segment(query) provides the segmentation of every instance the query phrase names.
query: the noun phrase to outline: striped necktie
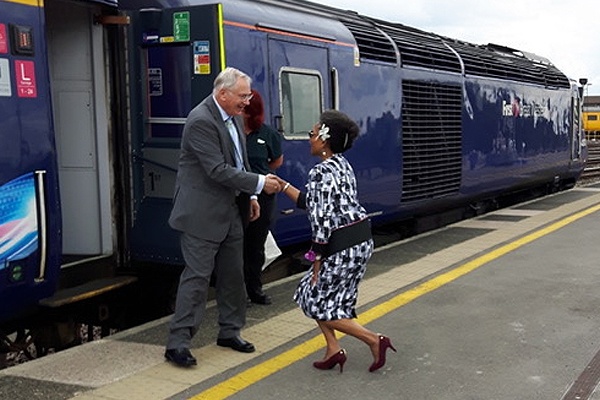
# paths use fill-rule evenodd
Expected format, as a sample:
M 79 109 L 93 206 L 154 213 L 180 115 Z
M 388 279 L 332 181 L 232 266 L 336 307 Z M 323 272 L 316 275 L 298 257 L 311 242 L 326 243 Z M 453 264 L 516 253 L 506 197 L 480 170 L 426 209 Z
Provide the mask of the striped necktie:
M 234 145 L 236 165 L 237 168 L 241 170 L 245 170 L 243 159 L 241 155 L 241 147 L 239 141 L 238 133 L 236 128 L 233 122 L 233 118 L 231 117 L 224 122 L 229 131 L 232 140 Z

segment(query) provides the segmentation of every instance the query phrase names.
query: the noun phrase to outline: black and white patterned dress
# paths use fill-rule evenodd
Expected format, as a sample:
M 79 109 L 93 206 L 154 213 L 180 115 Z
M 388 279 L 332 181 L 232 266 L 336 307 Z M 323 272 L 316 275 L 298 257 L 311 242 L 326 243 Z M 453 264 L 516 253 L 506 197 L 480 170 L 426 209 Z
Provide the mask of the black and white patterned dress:
M 303 276 L 293 298 L 308 317 L 318 320 L 330 320 L 356 318 L 355 308 L 357 300 L 359 282 L 363 278 L 367 263 L 373 251 L 373 240 L 368 240 L 322 259 L 318 279 L 314 287 L 311 281 L 314 272 L 312 268 Z M 358 203 L 356 179 L 351 165 L 341 154 L 337 154 L 314 166 L 309 173 L 306 196 L 306 208 L 311 226 L 313 242 L 324 244 L 328 242 L 332 231 L 367 218 L 366 210 Z

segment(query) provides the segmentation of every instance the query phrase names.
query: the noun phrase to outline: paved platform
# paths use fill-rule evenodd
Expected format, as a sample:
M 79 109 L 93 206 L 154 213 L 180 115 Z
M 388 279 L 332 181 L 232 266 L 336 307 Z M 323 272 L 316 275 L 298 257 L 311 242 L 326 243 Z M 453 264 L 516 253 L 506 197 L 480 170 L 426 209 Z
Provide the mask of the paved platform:
M 253 306 L 248 313 L 248 324 L 242 335 L 257 346 L 256 353 L 244 354 L 216 346 L 216 314 L 211 305 L 201 332 L 194 340 L 193 352 L 200 363 L 195 369 L 179 369 L 163 361 L 168 317 L 104 339 L 0 371 L 0 399 L 146 400 L 151 399 L 363 399 L 541 399 L 600 399 L 594 392 L 600 376 L 600 246 L 600 185 L 575 189 L 456 224 L 376 250 L 360 289 L 359 320 L 371 329 L 389 335 L 399 353 L 389 353 L 386 366 L 373 374 L 366 371 L 372 360 L 367 346 L 351 337 L 341 339 L 349 358 L 343 370 L 319 371 L 310 366 L 313 360 L 322 358 L 324 343 L 314 322 L 303 316 L 291 299 L 299 275 L 268 285 L 267 289 L 274 299 L 273 306 Z

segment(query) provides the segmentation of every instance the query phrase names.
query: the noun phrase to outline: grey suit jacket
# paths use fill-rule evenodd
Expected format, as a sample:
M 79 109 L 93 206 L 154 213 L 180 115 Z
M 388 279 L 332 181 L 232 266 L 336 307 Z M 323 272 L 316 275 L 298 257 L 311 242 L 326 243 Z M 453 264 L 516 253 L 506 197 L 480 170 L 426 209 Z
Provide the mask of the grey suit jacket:
M 258 174 L 238 170 L 235 165 L 235 147 L 215 102 L 211 94 L 190 112 L 185 123 L 182 139 L 173 207 L 168 223 L 173 229 L 191 234 L 202 239 L 217 241 L 223 240 L 229 230 L 230 226 L 239 216 L 239 209 L 236 204 L 236 195 L 242 192 L 253 195 L 258 183 Z M 244 136 L 240 126 L 240 121 L 235 120 L 246 170 L 249 171 Z

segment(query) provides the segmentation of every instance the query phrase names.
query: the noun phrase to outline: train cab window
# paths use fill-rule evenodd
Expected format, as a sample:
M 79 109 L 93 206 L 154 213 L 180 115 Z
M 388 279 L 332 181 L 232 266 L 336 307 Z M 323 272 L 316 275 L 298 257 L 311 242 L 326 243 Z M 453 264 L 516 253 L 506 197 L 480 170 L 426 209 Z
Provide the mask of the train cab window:
M 596 115 L 588 115 L 587 117 L 588 121 L 596 121 L 598 118 L 598 116 Z
M 322 80 L 320 75 L 317 71 L 295 70 L 283 70 L 281 73 L 281 111 L 283 118 L 283 132 L 286 139 L 308 139 L 307 133 L 318 119 L 322 109 Z

